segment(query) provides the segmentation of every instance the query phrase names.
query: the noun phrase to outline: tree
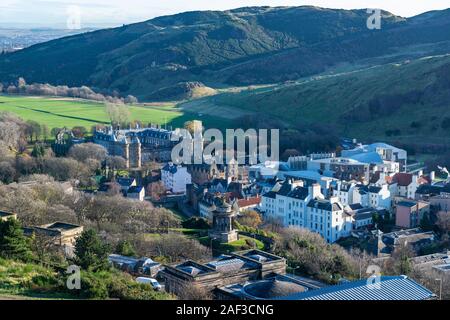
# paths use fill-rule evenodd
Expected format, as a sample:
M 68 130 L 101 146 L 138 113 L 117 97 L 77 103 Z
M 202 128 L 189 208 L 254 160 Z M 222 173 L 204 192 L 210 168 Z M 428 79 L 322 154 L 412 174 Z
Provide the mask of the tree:
M 120 240 L 116 247 L 115 253 L 120 255 L 133 257 L 131 256 L 136 256 L 137 254 L 134 248 L 131 243 L 130 243 L 126 240 L 122 240 L 121 242 Z
M 33 120 L 29 120 L 28 119 L 27 124 L 26 132 L 29 138 L 30 142 L 33 142 L 33 138 L 36 140 L 38 140 L 42 132 L 42 130 L 41 125 L 37 122 Z
M 55 128 L 57 127 L 53 128 L 50 130 L 50 134 L 54 137 L 56 137 L 58 134 L 62 129 L 63 128 Z
M 252 227 L 250 228 L 255 228 L 259 227 L 262 223 L 262 219 L 260 215 L 256 211 L 252 210 L 247 210 L 240 215 L 238 219 L 239 223 L 240 223 L 245 226 Z
M 48 140 L 50 133 L 50 131 L 47 125 L 43 124 L 42 126 L 41 124 L 41 131 L 45 141 Z
M 91 143 L 85 143 L 81 144 L 77 144 L 72 147 L 69 151 L 69 156 L 81 162 L 85 162 L 89 159 L 94 159 L 100 161 L 105 160 L 107 155 L 107 150 L 102 146 L 97 144 Z
M 148 193 L 153 200 L 160 200 L 162 195 L 163 196 L 166 192 L 166 189 L 162 181 L 161 180 L 154 182 L 153 182 L 148 185 L 147 190 Z
M 205 288 L 191 283 L 187 283 L 189 284 L 184 284 L 178 287 L 177 292 L 177 297 L 181 300 L 189 300 L 200 301 L 210 300 L 214 299 L 212 293 Z
M 97 234 L 95 230 L 91 229 L 90 230 L 84 231 L 81 235 L 77 240 L 75 246 L 75 263 L 85 270 L 99 271 L 100 270 L 106 270 L 109 268 L 108 255 L 110 249 L 108 245 L 104 244 Z
M 41 158 L 45 156 L 45 146 L 41 143 L 36 143 L 33 147 L 33 149 L 31 155 L 36 158 Z
M 79 139 L 84 138 L 87 132 L 87 129 L 85 127 L 81 126 L 76 126 L 72 128 L 72 132 L 75 137 Z
M 32 256 L 29 243 L 29 239 L 24 236 L 23 231 L 19 222 L 15 219 L 9 219 L 5 221 L 0 221 L 0 256 L 4 258 L 11 259 L 15 259 L 24 261 L 28 261 Z
M 124 102 L 127 104 L 134 104 L 138 103 L 138 99 L 135 96 L 129 95 L 125 98 Z
M 126 126 L 130 121 L 131 114 L 127 106 L 122 104 L 118 104 L 108 103 L 106 105 L 106 112 L 108 115 L 112 124 L 117 125 Z
M 390 258 L 386 261 L 385 266 L 385 272 L 389 274 L 397 275 L 399 274 L 408 276 L 413 270 L 413 265 L 411 259 L 415 254 L 411 246 L 405 244 L 400 246 L 395 249 Z
M 288 228 L 283 230 L 277 238 L 274 244 L 274 252 L 279 255 L 286 257 L 290 266 L 294 267 L 298 273 L 316 278 L 329 283 L 334 283 L 342 277 L 351 278 L 358 278 L 359 268 L 359 259 L 357 259 L 340 246 L 328 244 L 323 237 L 306 229 L 294 228 Z

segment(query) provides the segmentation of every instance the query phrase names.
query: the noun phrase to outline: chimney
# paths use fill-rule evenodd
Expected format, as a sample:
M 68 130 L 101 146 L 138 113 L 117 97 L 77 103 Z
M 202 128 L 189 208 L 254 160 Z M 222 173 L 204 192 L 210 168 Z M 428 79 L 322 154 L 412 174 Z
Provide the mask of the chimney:
M 316 183 L 309 187 L 309 192 L 312 198 L 317 198 L 321 196 L 322 195 L 321 190 L 321 189 L 320 185 Z
M 339 202 L 339 198 L 337 197 L 330 197 L 330 203 L 333 204 Z

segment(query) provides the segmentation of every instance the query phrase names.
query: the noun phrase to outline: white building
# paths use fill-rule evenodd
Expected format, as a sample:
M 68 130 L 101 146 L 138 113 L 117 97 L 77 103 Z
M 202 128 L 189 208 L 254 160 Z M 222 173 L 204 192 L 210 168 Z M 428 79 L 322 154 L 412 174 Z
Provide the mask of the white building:
M 361 162 L 375 164 L 380 164 L 384 163 L 394 162 L 399 164 L 399 170 L 403 172 L 405 171 L 407 162 L 407 151 L 395 147 L 384 143 L 375 143 L 368 145 L 361 145 L 351 150 L 344 150 L 341 152 L 341 156 L 353 159 Z
M 126 194 L 127 198 L 134 199 L 141 201 L 144 201 L 145 197 L 145 188 L 141 186 L 134 186 L 129 188 Z
M 166 189 L 174 193 L 186 193 L 186 186 L 191 183 L 191 175 L 187 172 L 187 168 L 179 165 L 175 165 L 169 162 L 161 171 L 161 179 Z
M 286 227 L 292 227 L 305 228 L 318 233 L 327 240 L 327 242 L 332 243 L 343 237 L 349 236 L 352 230 L 352 217 L 344 212 L 344 206 L 339 202 L 337 197 L 333 197 L 329 199 L 325 199 L 318 184 L 306 187 L 300 182 L 295 183 L 291 180 L 287 180 L 282 184 L 277 186 L 270 192 L 262 196 L 261 210 L 264 214 L 266 218 L 271 218 L 279 220 Z
M 381 209 L 391 210 L 392 206 L 392 194 L 387 183 L 381 186 L 375 185 L 366 185 L 356 184 L 352 182 L 348 182 L 338 181 L 335 191 L 333 189 L 333 196 L 337 197 L 340 203 L 341 203 L 345 206 L 348 206 L 356 204 L 360 204 L 364 207 L 369 207 Z

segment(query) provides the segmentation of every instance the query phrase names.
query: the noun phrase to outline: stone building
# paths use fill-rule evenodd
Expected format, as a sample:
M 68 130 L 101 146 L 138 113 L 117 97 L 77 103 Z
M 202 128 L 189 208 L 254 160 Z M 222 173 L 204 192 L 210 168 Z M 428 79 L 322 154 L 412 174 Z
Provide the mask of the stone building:
M 209 237 L 218 241 L 222 243 L 227 243 L 232 242 L 238 240 L 238 233 L 233 227 L 233 223 L 238 213 L 238 209 L 226 202 L 223 197 L 219 198 L 215 201 L 215 209 L 212 213 L 213 219 L 213 226 L 209 233 Z
M 171 160 L 171 156 L 172 148 L 180 141 L 178 135 L 173 131 L 163 129 L 159 127 L 153 127 L 141 129 L 140 128 L 123 130 L 115 130 L 111 127 L 101 130 L 96 130 L 93 139 L 94 143 L 101 145 L 106 148 L 109 154 L 113 156 L 122 156 L 126 161 L 129 168 L 139 168 L 144 163 L 150 161 L 167 161 Z
M 278 275 L 282 275 L 286 274 L 286 259 L 258 250 L 250 250 L 219 257 L 213 261 L 203 264 L 192 261 L 187 261 L 180 264 L 168 265 L 159 273 L 165 280 L 166 291 L 179 295 L 181 291 L 187 289 L 191 286 L 196 286 L 211 292 L 215 293 L 218 288 L 232 284 L 245 283 L 248 281 L 253 281 L 267 279 Z
M 34 235 L 39 236 L 46 240 L 54 246 L 61 249 L 65 255 L 71 257 L 74 253 L 74 247 L 77 239 L 82 233 L 84 229 L 82 226 L 61 222 L 56 222 L 40 226 L 28 227 L 24 228 L 24 235 L 28 236 L 30 237 Z

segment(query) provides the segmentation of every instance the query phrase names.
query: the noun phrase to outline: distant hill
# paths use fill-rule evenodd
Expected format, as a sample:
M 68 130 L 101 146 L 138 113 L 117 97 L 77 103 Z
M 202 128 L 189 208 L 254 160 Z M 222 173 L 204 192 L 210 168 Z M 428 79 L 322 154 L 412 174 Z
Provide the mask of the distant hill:
M 274 86 L 224 93 L 212 97 L 199 100 L 198 104 L 202 103 L 216 109 L 234 108 L 257 113 L 281 120 L 296 128 L 320 125 L 336 131 L 342 136 L 358 137 L 367 140 L 379 139 L 425 145 L 435 144 L 450 145 L 450 55 L 444 55 L 381 65 L 360 70 L 312 77 L 297 81 Z
M 176 87 L 181 83 L 202 82 L 207 87 L 217 87 L 281 82 L 321 73 L 341 64 L 360 64 L 371 65 L 450 52 L 450 10 L 432 12 L 407 19 L 383 12 L 382 30 L 369 30 L 366 26 L 368 15 L 366 10 L 336 10 L 305 6 L 301 7 L 255 7 L 224 11 L 191 12 L 156 18 L 145 22 L 72 36 L 36 45 L 21 51 L 0 56 L 0 80 L 6 82 L 22 76 L 29 82 L 45 82 L 75 86 L 86 85 L 111 91 L 116 90 L 122 95 L 132 94 L 143 100 L 149 100 L 156 96 L 171 99 L 160 90 Z

